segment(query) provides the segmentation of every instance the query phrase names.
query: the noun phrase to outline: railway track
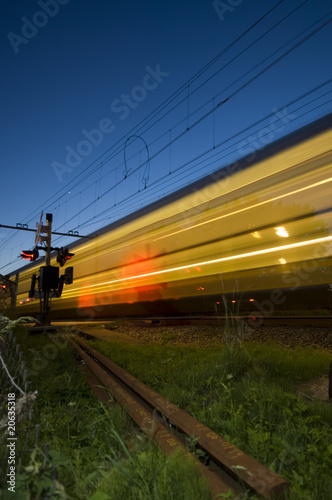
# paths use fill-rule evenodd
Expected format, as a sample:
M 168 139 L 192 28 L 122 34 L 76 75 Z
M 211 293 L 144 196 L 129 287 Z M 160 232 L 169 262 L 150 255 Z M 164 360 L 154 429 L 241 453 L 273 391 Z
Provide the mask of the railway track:
M 119 318 L 113 317 L 96 320 L 78 321 L 74 319 L 70 320 L 56 320 L 52 321 L 53 324 L 66 325 L 74 324 L 75 325 L 82 325 L 90 323 L 103 324 L 101 323 L 116 321 L 119 319 L 130 322 L 139 321 L 156 324 L 161 323 L 166 326 L 171 325 L 197 324 L 198 325 L 221 325 L 229 321 L 239 321 L 246 322 L 250 321 L 251 326 L 301 326 L 324 327 L 332 327 L 332 315 L 318 316 L 270 316 L 258 315 L 254 313 L 249 313 L 245 315 L 231 316 L 178 316 L 170 317 L 164 316 L 146 317 L 123 317 Z
M 209 484 L 213 498 L 217 498 L 221 494 L 226 494 L 232 491 L 235 498 L 240 499 L 247 488 L 259 494 L 268 499 L 281 498 L 287 491 L 290 485 L 287 481 L 264 466 L 181 409 L 134 377 L 84 342 L 80 337 L 67 337 L 69 341 L 85 364 L 87 379 L 90 385 L 98 397 L 105 402 L 110 399 L 109 392 L 125 408 L 136 423 L 143 431 L 159 444 L 165 453 L 169 453 L 179 446 L 187 453 L 186 441 L 194 439 L 197 449 L 204 453 L 204 464 L 198 459 L 195 453 L 195 464 L 200 470 Z

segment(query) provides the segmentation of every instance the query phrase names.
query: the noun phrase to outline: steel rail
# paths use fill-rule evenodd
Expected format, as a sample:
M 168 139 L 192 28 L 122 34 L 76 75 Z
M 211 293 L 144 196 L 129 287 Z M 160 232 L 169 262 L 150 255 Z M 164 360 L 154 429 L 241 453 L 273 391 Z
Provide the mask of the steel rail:
M 181 409 L 134 377 L 100 353 L 88 345 L 81 339 L 77 339 L 81 350 L 85 349 L 84 358 L 92 356 L 111 373 L 115 376 L 161 415 L 169 420 L 180 432 L 197 439 L 197 445 L 234 479 L 242 483 L 268 499 L 274 498 L 283 494 L 290 486 L 287 481 L 251 457 Z
M 318 316 L 280 316 L 264 315 L 257 311 L 255 312 L 249 312 L 245 315 L 231 316 L 176 316 L 172 317 L 166 316 L 159 316 L 151 317 L 147 316 L 137 317 L 113 317 L 82 321 L 78 321 L 74 318 L 68 319 L 54 319 L 51 323 L 64 325 L 73 323 L 77 325 L 92 324 L 90 323 L 98 324 L 108 322 L 114 322 L 118 320 L 130 322 L 141 321 L 149 323 L 156 323 L 161 322 L 165 325 L 184 324 L 210 324 L 215 325 L 222 324 L 226 321 L 245 321 L 249 319 L 252 321 L 262 322 L 262 326 L 283 326 L 287 325 L 294 326 L 303 326 L 324 327 L 332 325 L 332 315 Z
M 106 402 L 106 394 L 109 390 L 115 399 L 126 409 L 132 418 L 141 429 L 155 441 L 157 441 L 165 454 L 169 454 L 179 447 L 182 448 L 185 454 L 189 453 L 184 445 L 166 426 L 162 417 L 157 414 L 150 408 L 146 405 L 138 400 L 125 384 L 121 383 L 118 379 L 107 372 L 78 345 L 69 337 L 67 337 L 80 356 L 85 362 L 89 369 L 88 378 L 88 382 L 100 399 Z M 235 495 L 234 499 L 239 500 L 241 495 L 244 491 L 237 482 L 222 471 L 218 475 L 210 470 L 194 457 L 194 465 L 199 468 L 200 472 L 206 479 L 211 491 L 213 498 L 217 499 L 219 495 L 231 492 Z M 98 384 L 103 384 L 104 388 Z

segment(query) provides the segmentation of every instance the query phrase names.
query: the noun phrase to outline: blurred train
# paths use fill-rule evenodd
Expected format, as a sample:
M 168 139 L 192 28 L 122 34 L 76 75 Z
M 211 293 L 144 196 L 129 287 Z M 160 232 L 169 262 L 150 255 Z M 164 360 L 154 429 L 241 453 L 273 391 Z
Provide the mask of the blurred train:
M 260 311 L 264 315 L 271 315 L 278 311 L 326 310 L 330 314 L 332 301 L 332 113 L 256 151 L 250 150 L 245 157 L 162 199 L 91 234 L 89 239 L 75 241 L 69 248 L 75 255 L 71 262 L 74 267 L 74 282 L 64 288 L 61 298 L 52 299 L 51 319 L 62 318 L 108 318 L 122 316 L 158 316 L 186 314 L 222 314 L 229 304 L 238 303 L 243 310 Z M 19 275 L 17 298 L 17 311 L 23 315 L 35 315 L 39 309 L 38 300 L 27 301 L 32 274 L 37 273 L 42 261 L 36 261 L 17 271 Z M 56 265 L 54 254 L 51 264 Z

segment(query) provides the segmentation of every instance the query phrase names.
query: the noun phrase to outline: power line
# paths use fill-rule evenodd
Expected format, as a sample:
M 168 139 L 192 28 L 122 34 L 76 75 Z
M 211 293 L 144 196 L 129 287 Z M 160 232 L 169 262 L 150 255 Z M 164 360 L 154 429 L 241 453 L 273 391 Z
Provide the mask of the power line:
M 117 146 L 123 144 L 125 137 L 132 133 L 143 123 L 147 121 L 148 124 L 154 114 L 157 114 L 157 111 L 167 106 L 169 102 L 171 102 L 185 89 L 195 81 L 237 43 L 247 34 L 252 30 L 265 18 L 286 0 L 280 0 L 279 2 L 264 14 L 248 28 L 243 32 L 224 49 L 219 53 L 213 59 L 197 72 L 186 82 L 182 85 L 169 97 L 137 125 L 130 130 L 127 134 L 120 139 L 110 148 L 101 155 L 72 180 L 66 184 L 63 188 L 53 195 L 51 199 L 63 190 L 67 190 L 73 181 L 78 178 L 94 164 L 100 160 L 104 155 Z M 34 211 L 26 217 L 31 217 L 35 212 L 44 208 L 44 204 L 42 204 Z M 304 4 L 309 0 L 305 0 Z
M 179 168 L 183 168 L 188 165 L 209 153 L 217 149 L 226 143 L 235 138 L 242 135 L 250 130 L 254 127 L 264 122 L 275 115 L 272 112 L 271 114 L 265 116 L 257 121 L 253 124 L 243 129 L 239 132 L 235 134 L 227 139 L 222 141 L 214 147 L 210 147 L 210 148 L 194 158 L 184 164 Z M 293 100 L 285 105 L 286 108 L 292 105 L 316 91 L 321 88 L 327 84 L 332 82 L 332 79 L 331 79 L 316 87 L 312 90 Z M 111 209 L 107 209 L 103 211 L 97 216 L 99 216 L 104 214 Z M 83 224 L 77 225 L 75 229 L 86 226 L 84 222 Z M 122 201 L 127 201 L 137 194 L 136 192 L 135 195 L 132 195 L 124 200 Z M 244 139 L 241 138 L 237 143 L 232 144 L 232 146 L 235 146 Z M 85 222 L 88 222 L 92 221 L 96 217 L 92 217 Z M 301 109 L 308 104 L 300 106 L 298 109 Z M 332 92 L 332 90 L 323 94 L 325 95 Z M 319 98 L 315 98 L 310 102 L 314 102 L 314 101 Z M 164 177 L 164 179 L 168 177 L 166 174 Z M 179 169 L 175 169 L 174 172 L 175 172 Z M 152 185 L 155 185 L 157 181 Z M 220 153 L 215 153 L 216 155 Z
M 283 0 L 277 4 L 246 30 L 236 39 L 200 70 L 176 91 L 138 124 L 129 132 L 142 130 L 145 127 L 144 133 L 166 116 L 170 112 L 178 107 L 186 98 L 179 102 L 170 110 L 161 117 L 150 126 L 147 125 L 163 110 L 167 108 L 176 98 L 180 96 L 182 92 L 186 90 L 189 85 L 193 86 L 193 83 L 209 69 L 228 50 L 235 45 L 235 43 L 257 25 L 263 19 L 283 2 Z M 85 175 L 83 179 L 75 184 L 73 189 L 83 182 L 93 173 L 94 173 L 100 169 L 120 152 L 123 147 L 123 139 L 119 139 L 112 147 L 107 150 L 81 172 L 71 181 L 69 182 L 50 199 L 52 200 L 59 193 L 70 185 L 76 180 Z M 332 20 L 330 19 L 326 21 L 325 25 L 319 27 L 305 38 L 292 47 L 269 65 L 261 70 L 261 71 L 230 94 L 227 99 L 223 99 L 222 103 L 224 103 L 240 92 L 285 57 L 317 32 L 328 24 Z M 283 19 L 279 21 L 271 28 L 253 42 L 251 43 L 250 47 L 278 25 L 309 1 L 305 0 L 290 13 L 286 15 Z M 184 134 L 175 137 L 170 140 L 160 149 L 152 156 L 155 157 L 163 151 L 172 145 L 175 141 L 180 139 Z M 224 66 L 216 72 L 197 87 L 193 88 L 189 96 L 191 96 L 206 83 L 212 78 L 216 76 L 226 66 Z M 200 117 L 199 121 L 197 121 L 190 127 L 190 131 L 199 123 L 207 118 L 210 114 L 215 112 L 218 108 L 218 104 L 212 107 L 214 108 L 210 112 Z M 104 158 L 112 150 L 113 154 L 102 160 L 100 164 L 95 167 L 93 171 L 88 173 L 88 170 L 102 158 Z M 122 181 L 119 181 L 112 187 L 100 196 L 98 196 L 98 200 L 107 194 L 110 190 L 115 189 Z M 190 114 L 191 117 L 200 110 L 204 108 L 207 104 L 204 104 Z M 56 200 L 47 206 L 52 205 L 63 198 L 65 193 Z M 135 171 L 135 172 L 147 163 L 144 161 Z M 239 57 L 244 51 L 233 58 L 231 62 Z M 78 193 L 80 194 L 90 188 L 88 187 Z M 6 240 L 6 245 L 14 235 Z M 77 216 L 77 214 L 66 222 L 67 223 Z M 93 205 L 96 201 L 95 199 L 88 207 Z M 262 62 L 255 66 L 256 69 Z M 157 142 L 158 138 L 151 143 Z M 117 167 L 111 171 L 114 172 L 118 167 Z M 301 36 L 304 32 L 303 32 L 297 36 Z M 166 134 L 162 134 L 161 138 Z M 236 81 L 231 84 L 234 85 Z M 219 102 L 219 108 L 221 105 Z M 217 96 L 221 94 L 220 92 Z M 104 175 L 101 179 L 105 177 Z
M 295 46 L 292 47 L 269 65 L 263 69 L 260 73 L 257 74 L 250 80 L 231 94 L 219 104 L 214 106 L 212 110 L 201 118 L 201 120 L 206 118 L 210 114 L 214 112 L 221 104 L 223 104 L 232 97 L 234 96 L 255 80 L 278 62 L 285 57 L 321 29 L 331 21 L 327 20 L 325 24 L 323 22 L 323 26 L 320 26 L 306 37 L 298 42 Z M 280 51 L 280 48 L 271 55 L 266 58 L 249 71 L 244 75 L 243 75 L 230 85 L 228 86 L 230 87 L 247 75 L 254 69 L 260 66 L 264 62 Z M 263 34 L 259 39 L 284 20 L 290 15 L 299 8 L 303 6 L 309 0 L 305 0 L 304 2 L 272 27 L 272 28 Z M 286 43 L 282 48 L 286 47 L 290 43 L 307 31 L 323 19 L 325 19 L 325 17 L 314 23 L 311 27 L 305 30 L 295 37 L 289 42 Z M 187 131 L 185 129 L 181 136 L 177 136 L 171 141 L 165 145 L 164 149 L 168 147 L 185 134 Z M 192 116 L 200 109 L 204 108 L 208 104 L 205 103 L 189 115 Z M 104 164 L 108 161 L 116 156 L 117 150 L 110 158 L 106 158 L 103 163 Z M 191 129 L 200 122 L 196 122 L 188 128 Z M 119 181 L 115 186 L 110 188 L 107 192 L 118 186 L 120 183 Z M 213 99 L 221 95 L 226 89 L 223 90 L 223 91 L 216 95 Z M 102 177 L 110 176 L 115 169 L 109 173 Z M 161 136 L 153 141 L 156 142 L 163 136 Z M 157 155 L 164 150 L 163 149 L 158 151 Z M 144 133 L 152 127 L 148 127 L 150 128 L 144 130 L 143 134 Z M 175 126 L 179 125 L 182 122 L 178 122 Z M 140 167 L 144 166 L 145 163 L 141 164 Z M 186 119 L 186 118 L 182 120 L 183 123 Z M 254 41 L 249 47 L 253 45 Z M 171 109 L 174 110 L 176 106 Z M 85 190 L 89 189 L 88 186 Z M 226 65 L 221 69 L 224 69 Z M 211 102 L 211 98 L 210 100 L 207 102 Z M 98 197 L 99 200 L 102 197 Z M 152 141 L 151 145 L 154 143 Z M 153 158 L 151 157 L 149 161 Z M 244 52 L 243 50 L 241 54 Z

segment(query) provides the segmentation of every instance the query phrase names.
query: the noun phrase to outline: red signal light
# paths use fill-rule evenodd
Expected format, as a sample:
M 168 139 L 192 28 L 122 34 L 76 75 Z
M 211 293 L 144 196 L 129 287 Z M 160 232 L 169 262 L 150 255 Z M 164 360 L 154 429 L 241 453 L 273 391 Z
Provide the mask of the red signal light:
M 65 264 L 67 260 L 71 259 L 75 254 L 69 252 L 68 248 L 64 248 L 62 247 L 58 249 L 57 261 L 60 265 L 61 267 Z
M 39 253 L 37 248 L 36 248 L 32 250 L 23 251 L 25 250 L 23 250 L 20 256 L 25 259 L 32 261 L 34 261 L 39 257 Z

